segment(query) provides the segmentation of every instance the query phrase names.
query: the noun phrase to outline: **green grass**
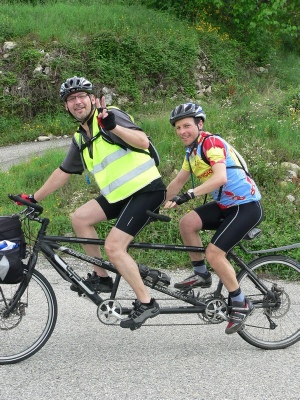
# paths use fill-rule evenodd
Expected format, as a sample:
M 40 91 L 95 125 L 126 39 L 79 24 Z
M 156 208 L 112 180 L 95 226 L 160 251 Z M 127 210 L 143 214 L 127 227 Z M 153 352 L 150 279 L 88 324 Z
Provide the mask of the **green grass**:
M 201 104 L 207 115 L 205 130 L 221 135 L 235 146 L 247 159 L 251 173 L 262 191 L 265 220 L 260 224 L 264 234 L 249 245 L 255 250 L 300 242 L 300 194 L 299 177 L 283 185 L 286 173 L 280 163 L 287 161 L 300 164 L 300 56 L 296 53 L 273 52 L 269 60 L 268 73 L 259 73 L 249 58 L 243 56 L 248 52 L 238 42 L 216 34 L 217 30 L 204 25 L 199 28 L 166 14 L 135 5 L 128 6 L 125 1 L 113 2 L 101 1 L 101 15 L 99 15 L 99 2 L 90 0 L 83 4 L 74 0 L 34 5 L 8 2 L 0 5 L 0 41 L 15 40 L 19 44 L 6 61 L 0 60 L 0 85 L 10 90 L 0 95 L 1 116 L 0 123 L 0 146 L 36 139 L 40 134 L 71 135 L 76 129 L 76 125 L 65 112 L 57 97 L 61 81 L 70 75 L 81 74 L 93 80 L 99 93 L 106 85 L 129 100 L 122 108 L 133 115 L 136 121 L 152 139 L 160 153 L 161 159 L 160 170 L 167 185 L 183 162 L 184 150 L 169 122 L 170 110 L 182 101 L 193 100 Z M 19 210 L 7 197 L 8 193 L 34 193 L 64 158 L 63 151 L 53 151 L 1 173 L 0 214 L 5 215 Z M 71 233 L 70 215 L 74 209 L 99 193 L 95 185 L 87 186 L 83 177 L 73 176 L 65 188 L 43 200 L 42 205 L 51 221 L 49 233 L 60 235 Z M 137 240 L 170 243 L 181 243 L 178 227 L 179 218 L 196 204 L 191 202 L 170 212 L 173 220 L 168 224 L 158 223 L 152 224 L 140 234 Z M 139 252 L 130 250 L 138 259 L 155 267 L 183 267 L 189 265 L 188 255 L 183 253 L 155 252 L 155 266 L 152 251 Z M 198 55 L 209 62 L 206 67 L 213 76 L 212 95 L 202 97 L 196 93 L 194 72 L 198 66 Z M 57 55 L 51 59 L 52 74 L 49 80 L 46 76 L 33 77 L 32 72 L 38 62 L 43 61 L 46 52 Z M 104 223 L 98 226 L 100 236 L 105 237 L 112 224 Z M 21 82 L 26 82 L 21 96 L 17 90 Z M 300 260 L 300 250 L 295 250 L 290 254 Z M 203 242 L 209 241 L 211 233 L 206 231 Z M 293 204 L 286 198 L 291 194 L 296 198 Z
M 61 110 L 58 95 L 59 88 L 63 80 L 75 74 L 92 77 L 99 95 L 104 86 L 108 87 L 120 96 L 125 96 L 128 100 L 128 105 L 141 104 L 155 98 L 170 98 L 181 87 L 180 91 L 192 95 L 196 92 L 193 87 L 193 73 L 198 51 L 198 34 L 196 29 L 163 13 L 158 13 L 140 6 L 127 6 L 117 3 L 101 4 L 101 11 L 99 15 L 99 2 L 93 1 L 84 4 L 73 2 L 61 2 L 33 5 L 20 3 L 0 5 L 0 42 L 11 40 L 17 42 L 18 46 L 9 52 L 9 56 L 6 61 L 1 63 L 0 85 L 8 89 L 0 99 L 0 105 L 4 111 L 3 119 L 0 123 L 0 129 L 6 132 L 14 128 L 21 137 L 24 122 L 38 126 L 42 115 L 45 116 L 43 126 L 47 133 L 60 130 L 48 122 L 50 115 L 53 119 Z M 50 75 L 32 73 L 37 65 L 50 68 Z M 7 138 L 1 135 L 0 145 L 6 144 Z M 30 133 L 29 140 L 35 133 L 34 128 Z M 58 116 L 64 123 L 64 117 Z
M 158 33 L 167 41 L 169 36 L 185 38 L 187 26 L 163 14 L 136 5 L 131 7 L 113 2 L 101 2 L 101 9 L 99 9 L 99 1 L 83 2 L 67 2 L 62 2 L 43 4 L 32 6 L 28 4 L 11 4 L 1 5 L 1 14 L 0 18 L 3 36 L 7 39 L 16 39 L 26 36 L 39 40 L 43 43 L 48 45 L 50 40 L 57 40 L 64 46 L 74 46 L 78 48 L 85 43 L 86 37 L 95 35 L 105 28 L 113 31 L 120 39 L 130 33 L 141 41 L 151 39 L 156 42 Z

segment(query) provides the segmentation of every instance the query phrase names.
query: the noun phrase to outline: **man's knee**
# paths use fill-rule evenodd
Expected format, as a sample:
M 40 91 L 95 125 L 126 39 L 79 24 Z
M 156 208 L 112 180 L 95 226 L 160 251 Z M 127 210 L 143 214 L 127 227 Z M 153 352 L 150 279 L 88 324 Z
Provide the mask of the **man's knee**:
M 186 216 L 185 216 L 181 218 L 179 222 L 179 227 L 180 231 L 183 231 L 184 230 L 185 232 L 188 226 L 187 220 Z
M 182 217 L 179 223 L 179 226 L 180 232 L 197 232 L 201 230 L 202 226 L 202 222 L 198 215 L 195 212 L 191 212 Z
M 117 250 L 121 247 L 118 239 L 114 236 L 109 233 L 105 239 L 104 248 L 106 252 L 113 252 Z
M 104 250 L 108 258 L 111 260 L 115 254 L 116 255 L 120 250 L 120 249 L 117 242 L 109 239 L 110 238 L 106 238 L 104 245 Z
M 82 217 L 80 216 L 80 212 L 78 209 L 74 211 L 71 215 L 71 221 L 73 226 L 75 223 L 75 226 L 78 222 L 79 221 L 83 222 L 82 221 Z
M 206 260 L 207 260 L 209 264 L 214 264 L 216 261 L 217 260 L 221 258 L 225 258 L 226 257 L 226 253 L 222 250 L 216 246 L 210 243 L 207 247 L 205 253 Z

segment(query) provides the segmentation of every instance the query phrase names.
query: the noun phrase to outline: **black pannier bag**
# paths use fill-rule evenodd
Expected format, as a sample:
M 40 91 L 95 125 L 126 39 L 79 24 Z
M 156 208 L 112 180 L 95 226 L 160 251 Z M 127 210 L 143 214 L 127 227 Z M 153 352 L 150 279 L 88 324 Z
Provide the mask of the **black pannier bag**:
M 11 216 L 0 216 L 0 242 L 5 240 L 11 242 L 16 243 L 17 247 L 8 250 L 0 249 L 0 283 L 5 283 L 10 284 L 17 283 L 21 281 L 23 277 L 23 267 L 22 258 L 25 258 L 26 254 L 26 245 L 20 219 L 16 214 Z

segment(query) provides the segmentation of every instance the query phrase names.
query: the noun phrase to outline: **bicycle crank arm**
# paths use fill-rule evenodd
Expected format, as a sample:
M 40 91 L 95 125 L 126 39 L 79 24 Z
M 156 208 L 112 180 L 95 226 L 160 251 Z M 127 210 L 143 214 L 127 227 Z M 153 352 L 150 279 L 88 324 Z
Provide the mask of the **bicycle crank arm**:
M 219 317 L 225 321 L 229 321 L 229 316 L 225 314 L 221 311 L 217 311 L 216 313 L 218 317 Z

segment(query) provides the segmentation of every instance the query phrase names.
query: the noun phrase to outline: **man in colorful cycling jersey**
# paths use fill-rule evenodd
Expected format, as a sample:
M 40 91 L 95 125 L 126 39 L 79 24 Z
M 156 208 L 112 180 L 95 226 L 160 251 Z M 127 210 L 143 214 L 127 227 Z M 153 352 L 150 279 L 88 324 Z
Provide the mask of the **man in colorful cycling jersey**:
M 164 208 L 172 208 L 203 195 L 211 194 L 214 201 L 202 205 L 187 213 L 180 221 L 180 232 L 184 245 L 203 247 L 199 234 L 200 230 L 212 230 L 216 231 L 206 249 L 205 258 L 228 290 L 231 309 L 229 322 L 225 332 L 229 334 L 239 331 L 243 326 L 245 319 L 253 309 L 252 303 L 241 291 L 233 267 L 226 258 L 226 254 L 253 228 L 263 220 L 263 211 L 260 201 L 261 195 L 254 181 L 247 172 L 232 147 L 222 138 L 203 131 L 203 125 L 207 117 L 200 105 L 192 103 L 185 103 L 176 107 L 170 114 L 170 123 L 174 126 L 178 136 L 186 148 L 186 154 L 180 171 L 167 187 L 167 200 Z M 190 256 L 195 273 L 182 281 L 175 284 L 175 288 L 186 290 L 197 287 L 209 288 L 212 283 L 212 277 L 206 266 L 203 255 L 191 251 Z M 183 194 L 177 194 L 191 177 L 193 187 Z M 194 175 L 200 180 L 201 185 L 194 185 Z
M 133 121 L 129 115 L 116 108 L 108 110 L 106 106 L 104 97 L 100 101 L 94 94 L 93 84 L 85 78 L 75 76 L 66 80 L 61 86 L 60 97 L 67 112 L 79 122 L 79 127 L 73 138 L 68 153 L 59 168 L 55 170 L 44 184 L 33 196 L 21 195 L 32 201 L 39 201 L 66 184 L 72 174 L 81 174 L 85 172 L 93 176 L 100 189 L 100 195 L 79 207 L 72 215 L 72 224 L 77 237 L 98 238 L 94 225 L 106 220 L 117 219 L 105 242 L 105 252 L 110 260 L 133 289 L 137 297 L 133 310 L 128 318 L 122 320 L 120 324 L 123 328 L 137 329 L 149 318 L 154 317 L 159 314 L 159 305 L 150 295 L 141 278 L 137 264 L 127 252 L 128 245 L 150 220 L 145 211 L 156 211 L 165 200 L 166 189 L 155 163 L 148 150 L 149 140 L 146 134 Z M 108 292 L 112 291 L 113 282 L 105 269 L 95 266 L 93 272 L 86 280 L 96 290 L 100 292 Z M 101 258 L 100 246 L 87 244 L 83 246 L 89 256 Z M 122 146 L 108 140 L 106 133 L 112 133 L 132 148 Z M 72 285 L 70 289 L 78 291 L 76 285 Z

